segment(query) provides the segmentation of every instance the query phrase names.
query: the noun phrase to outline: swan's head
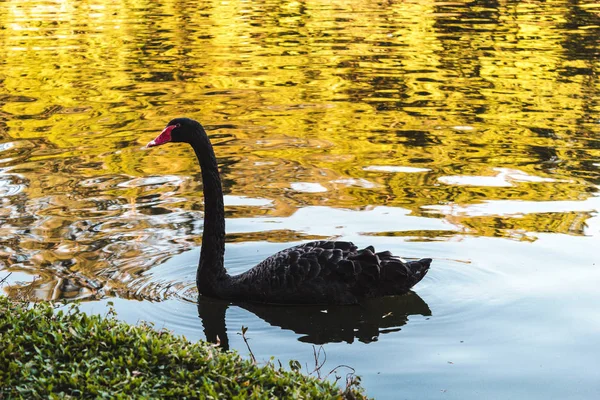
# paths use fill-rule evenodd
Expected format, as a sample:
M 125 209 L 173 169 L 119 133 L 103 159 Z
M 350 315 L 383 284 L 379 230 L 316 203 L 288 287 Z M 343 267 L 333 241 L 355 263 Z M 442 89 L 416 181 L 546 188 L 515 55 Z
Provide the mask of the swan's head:
M 196 133 L 199 126 L 198 122 L 188 118 L 177 118 L 170 121 L 160 134 L 153 140 L 147 144 L 147 147 L 153 147 L 165 144 L 171 142 L 181 142 L 190 143 L 193 137 Z

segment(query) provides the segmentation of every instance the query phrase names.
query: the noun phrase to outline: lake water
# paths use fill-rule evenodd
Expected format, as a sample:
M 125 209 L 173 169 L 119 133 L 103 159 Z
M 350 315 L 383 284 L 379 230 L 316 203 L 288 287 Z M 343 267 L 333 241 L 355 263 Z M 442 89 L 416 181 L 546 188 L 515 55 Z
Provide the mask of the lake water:
M 593 2 L 295 1 L 85 1 L 20 0 L 0 3 L 0 201 L 0 277 L 4 295 L 28 300 L 81 300 L 87 312 L 106 313 L 111 301 L 121 319 L 134 323 L 144 319 L 193 340 L 218 337 L 223 345 L 249 355 L 240 332 L 243 325 L 252 350 L 258 359 L 300 360 L 306 373 L 314 370 L 313 346 L 322 345 L 327 357 L 322 374 L 341 364 L 353 367 L 370 395 L 383 399 L 588 399 L 600 397 L 600 66 L 600 6 Z M 198 119 L 205 125 L 215 146 L 224 182 L 227 222 L 226 267 L 233 273 L 242 272 L 276 251 L 311 239 L 338 238 L 410 258 L 432 257 L 430 274 L 409 295 L 370 302 L 357 307 L 268 307 L 197 299 L 195 275 L 202 233 L 203 199 L 199 171 L 191 150 L 181 144 L 143 150 L 171 118 L 182 116 Z

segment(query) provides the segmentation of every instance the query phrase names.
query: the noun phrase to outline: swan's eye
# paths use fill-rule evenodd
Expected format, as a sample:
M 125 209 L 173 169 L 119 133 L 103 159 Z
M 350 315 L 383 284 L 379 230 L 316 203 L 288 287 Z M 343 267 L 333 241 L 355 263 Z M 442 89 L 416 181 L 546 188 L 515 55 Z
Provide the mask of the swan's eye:
M 181 125 L 182 124 L 178 123 L 175 125 L 175 128 L 179 128 Z

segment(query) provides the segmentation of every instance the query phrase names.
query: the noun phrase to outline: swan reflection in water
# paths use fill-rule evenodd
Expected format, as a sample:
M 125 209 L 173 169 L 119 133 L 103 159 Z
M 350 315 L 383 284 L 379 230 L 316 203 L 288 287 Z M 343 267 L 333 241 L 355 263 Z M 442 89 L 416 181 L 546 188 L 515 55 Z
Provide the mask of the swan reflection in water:
M 344 342 L 351 343 L 357 340 L 366 343 L 377 341 L 380 334 L 398 331 L 408 322 L 409 315 L 431 316 L 431 312 L 424 300 L 415 293 L 411 291 L 404 295 L 378 298 L 366 301 L 358 305 L 348 306 L 287 306 L 237 302 L 233 303 L 223 300 L 200 296 L 198 300 L 198 313 L 203 325 L 206 340 L 213 343 L 219 343 L 225 350 L 229 349 L 225 318 L 227 308 L 233 305 L 249 311 L 273 326 L 292 331 L 299 335 L 299 341 L 320 345 L 332 342 Z

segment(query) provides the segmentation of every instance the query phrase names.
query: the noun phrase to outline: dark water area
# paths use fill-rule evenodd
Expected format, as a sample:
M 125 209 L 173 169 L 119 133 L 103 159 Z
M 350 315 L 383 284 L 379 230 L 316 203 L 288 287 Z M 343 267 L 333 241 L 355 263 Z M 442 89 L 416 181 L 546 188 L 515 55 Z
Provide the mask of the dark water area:
M 0 193 L 0 275 L 2 295 L 31 300 L 80 300 L 85 311 L 105 314 L 111 301 L 120 318 L 129 322 L 148 321 L 194 340 L 215 338 L 248 356 L 240 329 L 243 325 L 257 359 L 297 360 L 313 368 L 313 346 L 324 346 L 327 371 L 342 363 L 356 369 L 369 395 L 379 398 L 468 399 L 587 399 L 600 397 L 599 245 L 600 241 L 600 6 L 592 2 L 456 2 L 410 1 L 296 2 L 86 1 L 72 2 L 31 0 L 0 3 Z M 272 307 L 198 299 L 194 282 L 203 229 L 202 182 L 193 152 L 182 144 L 144 150 L 170 119 L 180 116 L 196 118 L 206 126 L 219 160 L 225 194 L 227 238 L 225 261 L 230 273 L 243 272 L 278 250 L 309 240 L 326 238 L 348 240 L 408 258 L 433 257 L 429 275 L 408 295 L 369 302 L 357 307 Z

